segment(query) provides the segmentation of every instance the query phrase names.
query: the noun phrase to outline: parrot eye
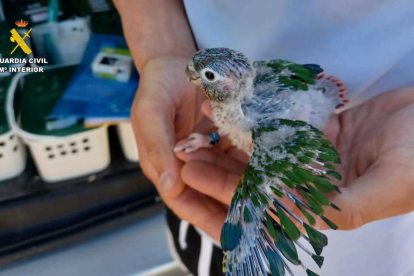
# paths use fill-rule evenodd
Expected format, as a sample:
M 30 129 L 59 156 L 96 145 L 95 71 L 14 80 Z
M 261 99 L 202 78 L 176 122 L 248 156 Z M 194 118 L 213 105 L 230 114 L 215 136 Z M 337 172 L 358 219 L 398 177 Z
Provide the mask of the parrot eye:
M 210 71 L 206 71 L 204 75 L 205 75 L 206 79 L 210 81 L 214 81 L 215 77 L 214 73 Z

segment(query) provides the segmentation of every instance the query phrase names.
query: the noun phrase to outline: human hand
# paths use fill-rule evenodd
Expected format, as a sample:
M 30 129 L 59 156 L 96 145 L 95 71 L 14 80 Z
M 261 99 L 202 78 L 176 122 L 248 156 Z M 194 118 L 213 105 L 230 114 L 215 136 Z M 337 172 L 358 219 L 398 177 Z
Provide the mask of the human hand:
M 168 197 L 174 197 L 181 193 L 184 186 L 179 177 L 180 162 L 174 156 L 172 150 L 176 140 L 181 138 L 194 129 L 201 119 L 201 115 L 197 116 L 196 110 L 200 107 L 200 102 L 196 88 L 185 81 L 184 69 L 189 58 L 166 57 L 149 60 L 141 71 L 140 84 L 133 105 L 131 115 L 131 120 L 136 138 L 141 159 L 141 166 L 146 175 L 157 185 L 161 195 Z
M 329 194 L 330 199 L 341 208 L 341 213 L 328 207 L 325 214 L 330 219 L 342 230 L 351 230 L 370 222 L 406 213 L 414 210 L 414 144 L 414 125 L 412 121 L 414 114 L 414 89 L 406 89 L 399 91 L 391 92 L 377 97 L 368 102 L 345 111 L 338 115 L 332 115 L 325 131 L 327 138 L 331 140 L 341 156 L 342 164 L 337 170 L 343 175 L 343 181 L 334 184 L 341 186 L 342 194 Z M 180 152 L 176 155 L 186 163 L 181 172 L 183 181 L 195 190 L 207 195 L 219 202 L 218 206 L 229 206 L 234 190 L 246 164 L 240 157 L 240 153 L 235 157 L 235 149 L 225 152 L 209 149 L 203 149 L 194 153 L 188 154 Z M 196 224 L 218 241 L 223 221 L 220 221 L 211 221 L 211 225 L 220 225 L 220 227 L 205 229 L 201 226 Z M 315 228 L 324 229 L 328 228 L 319 221 Z M 227 213 L 225 208 L 223 214 L 215 216 L 220 219 Z
M 163 57 L 148 61 L 140 71 L 140 85 L 135 98 L 131 114 L 131 120 L 138 145 L 141 167 L 145 173 L 155 185 L 164 201 L 179 217 L 205 229 L 215 229 L 221 227 L 225 214 L 225 209 L 215 201 L 184 185 L 180 176 L 182 162 L 175 157 L 173 149 L 177 142 L 196 130 L 206 134 L 213 124 L 199 112 L 201 104 L 205 98 L 196 86 L 186 81 L 185 68 L 191 57 Z M 209 222 L 210 218 L 219 222 L 218 226 Z

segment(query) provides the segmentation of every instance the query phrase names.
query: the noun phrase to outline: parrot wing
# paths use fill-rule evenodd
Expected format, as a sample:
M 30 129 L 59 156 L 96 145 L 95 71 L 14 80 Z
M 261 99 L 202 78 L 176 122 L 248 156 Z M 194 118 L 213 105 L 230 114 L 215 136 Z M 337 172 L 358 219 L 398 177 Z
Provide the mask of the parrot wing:
M 324 194 L 334 192 L 340 192 L 339 188 L 331 183 L 332 178 L 341 179 L 332 163 L 341 163 L 338 154 L 329 141 L 322 138 L 323 133 L 306 122 L 283 119 L 268 119 L 255 126 L 252 132 L 253 152 L 248 165 L 235 191 L 221 234 L 221 243 L 225 256 L 223 262 L 223 271 L 228 275 L 267 275 L 268 270 L 273 275 L 286 275 L 286 271 L 293 275 L 288 264 L 301 265 L 309 276 L 318 275 L 306 267 L 298 257 L 298 247 L 310 255 L 320 268 L 323 263 L 322 250 L 328 243 L 326 236 L 312 227 L 318 218 L 322 219 L 330 228 L 337 229 L 336 225 L 324 216 L 324 207 L 332 207 L 339 210 Z M 294 214 L 290 208 L 296 206 L 302 215 Z M 302 236 L 305 242 L 299 241 Z M 313 248 L 313 253 L 310 248 L 307 243 Z
M 257 61 L 253 63 L 256 73 L 254 83 L 255 88 L 253 97 L 247 100 L 243 105 L 243 110 L 253 110 L 262 114 L 268 114 L 274 112 L 274 108 L 280 103 L 279 94 L 284 91 L 289 91 L 293 92 L 298 91 L 318 90 L 323 92 L 326 98 L 331 100 L 336 108 L 343 107 L 348 101 L 345 97 L 347 90 L 345 84 L 332 76 L 327 76 L 323 74 L 323 70 L 318 64 L 299 64 L 284 60 L 273 60 L 269 61 Z

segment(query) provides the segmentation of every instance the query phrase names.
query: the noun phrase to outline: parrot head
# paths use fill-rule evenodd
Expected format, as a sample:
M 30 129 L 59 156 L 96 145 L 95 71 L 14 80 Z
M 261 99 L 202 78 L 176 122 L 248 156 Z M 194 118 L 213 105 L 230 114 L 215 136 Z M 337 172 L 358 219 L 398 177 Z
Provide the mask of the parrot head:
M 241 98 L 243 89 L 254 77 L 253 66 L 246 56 L 239 52 L 226 48 L 210 48 L 197 52 L 187 66 L 186 71 L 189 80 L 200 86 L 204 95 L 211 100 L 217 102 L 224 102 L 233 99 Z

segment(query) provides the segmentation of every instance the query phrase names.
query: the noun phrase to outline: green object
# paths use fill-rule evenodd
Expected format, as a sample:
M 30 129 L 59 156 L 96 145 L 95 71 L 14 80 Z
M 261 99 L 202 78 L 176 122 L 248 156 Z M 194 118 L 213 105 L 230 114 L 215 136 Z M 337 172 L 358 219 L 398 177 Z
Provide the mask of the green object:
M 306 224 L 303 225 L 307 233 L 309 238 L 309 242 L 314 249 L 317 255 L 320 255 L 322 252 L 322 248 L 326 246 L 327 246 L 328 242 L 327 238 L 325 235 Z
M 114 75 L 107 73 L 99 73 L 96 75 L 100 78 L 114 80 L 116 80 L 116 75 Z
M 320 269 L 322 266 L 324 261 L 324 257 L 322 256 L 316 255 L 314 254 L 311 256 L 312 258 L 319 267 Z
M 91 27 L 92 33 L 97 34 L 115 35 L 119 36 L 123 36 L 123 30 L 120 16 L 115 9 L 110 11 L 94 13 L 90 17 Z
M 69 66 L 55 69 L 47 70 L 43 73 L 39 74 L 34 73 L 23 77 L 24 81 L 22 87 L 19 87 L 16 94 L 21 103 L 21 128 L 29 133 L 41 135 L 64 136 L 82 132 L 89 129 L 84 127 L 82 121 L 70 127 L 63 129 L 50 131 L 46 129 L 47 118 L 52 111 L 55 105 L 64 92 L 75 71 L 76 66 Z
M 293 242 L 288 236 L 284 230 L 278 225 L 275 225 L 275 229 L 277 229 L 279 238 L 275 243 L 277 247 L 285 258 L 290 262 L 295 265 L 299 265 L 302 263 L 299 259 L 297 251 L 295 246 Z
M 58 4 L 58 0 L 50 0 L 49 5 L 48 22 L 57 22 L 58 18 L 58 11 L 59 9 Z
M 274 242 L 278 242 L 279 239 L 278 234 L 273 224 L 271 217 L 266 213 L 266 224 L 267 230 L 270 236 L 273 238 Z M 247 209 L 246 207 L 245 210 Z
M 14 22 L 18 20 L 22 19 L 29 22 L 28 28 L 34 27 L 36 25 L 44 23 L 47 21 L 47 17 L 42 15 L 44 12 L 44 8 L 48 7 L 50 3 L 50 0 L 14 0 L 12 1 L 3 1 L 5 15 L 8 22 L 14 26 Z M 58 9 L 57 15 L 60 21 L 73 16 L 72 8 L 69 1 L 57 1 Z
M 282 119 L 275 119 L 253 129 L 252 135 L 254 152 L 236 190 L 229 212 L 231 218 L 239 216 L 234 210 L 242 210 L 246 223 L 253 223 L 255 213 L 247 208 L 261 208 L 267 204 L 267 199 L 263 201 L 262 188 L 265 182 L 271 182 L 264 176 L 273 175 L 278 178 L 271 183 L 277 184 L 270 189 L 276 197 L 281 197 L 287 194 L 308 221 L 309 225 L 282 204 L 278 199 L 273 197 L 274 213 L 280 220 L 276 221 L 266 213 L 261 219 L 263 225 L 261 226 L 274 241 L 277 249 L 288 261 L 295 265 L 301 265 L 295 245 L 296 240 L 305 235 L 296 225 L 295 221 L 304 226 L 309 242 L 316 253 L 307 252 L 319 267 L 323 264 L 323 257 L 319 256 L 328 242 L 326 236 L 312 227 L 316 221 L 314 217 L 320 217 L 332 229 L 338 228 L 335 224 L 323 216 L 324 211 L 323 206 L 330 206 L 335 207 L 324 194 L 335 191 L 339 192 L 331 182 L 331 178 L 340 178 L 339 174 L 333 170 L 325 171 L 319 175 L 312 170 L 316 167 L 327 167 L 334 169 L 330 162 L 337 162 L 339 158 L 338 154 L 334 148 L 329 146 L 322 137 L 322 133 L 318 130 L 305 122 Z M 291 127 L 296 135 L 290 136 L 283 145 L 272 148 L 271 153 L 260 143 L 266 135 L 271 134 L 286 126 Z M 223 249 L 228 252 L 237 247 L 240 241 L 236 239 L 234 234 L 232 240 L 230 237 L 235 224 L 227 221 L 222 233 L 222 238 L 227 244 Z M 267 257 L 268 261 L 272 267 L 272 273 L 276 275 L 282 273 L 282 267 L 275 254 L 269 253 Z M 294 189 L 302 195 L 303 199 L 297 197 L 282 185 Z M 307 270 L 309 275 L 315 275 L 312 271 Z M 289 152 L 287 156 L 284 151 Z
M 283 262 L 283 261 L 280 256 L 275 253 L 275 252 L 271 250 L 267 250 L 266 253 L 269 262 L 269 266 L 272 276 L 284 276 L 285 274 L 285 268 Z
M 248 208 L 244 208 L 244 214 L 243 212 L 244 218 L 244 222 L 248 223 L 253 221 L 253 217 L 251 213 Z
M 6 101 L 8 88 L 10 84 L 12 77 L 10 76 L 6 76 L 8 77 L 0 77 L 0 135 L 1 135 L 9 131 L 10 129 L 7 118 L 6 109 Z
M 221 237 L 221 241 L 222 247 L 227 249 L 228 250 L 232 250 L 237 247 L 240 238 L 242 234 L 242 231 L 240 223 L 235 224 L 229 223 L 224 223 Z
M 314 217 L 308 212 L 305 210 L 306 209 L 299 204 L 297 203 L 294 205 L 296 205 L 299 210 L 300 208 L 300 210 L 308 221 L 311 226 L 315 225 L 316 221 Z M 331 225 L 333 225 L 332 223 Z
M 280 223 L 283 228 L 286 232 L 290 239 L 291 238 L 293 240 L 298 240 L 300 237 L 300 232 L 296 225 L 295 225 L 290 218 L 286 215 L 284 211 L 282 211 L 280 207 L 276 204 L 274 204 L 274 208 L 275 207 L 280 220 Z
M 46 33 L 42 35 L 43 39 L 43 45 L 40 47 L 44 48 L 50 63 L 52 64 L 56 64 L 58 59 L 58 51 L 56 46 L 53 40 L 51 31 Z M 56 23 L 58 18 L 58 1 L 56 0 L 50 0 L 48 8 L 48 23 Z M 55 28 L 59 27 L 56 25 L 51 25 Z
M 130 57 L 131 55 L 130 51 L 127 49 L 121 48 L 103 47 L 101 51 L 101 52 L 109 54 L 116 54 Z
M 110 0 L 103 0 L 105 1 L 99 0 L 71 0 L 70 3 L 73 10 L 78 16 L 85 16 L 105 11 L 111 11 L 115 9 L 115 7 L 112 1 Z

